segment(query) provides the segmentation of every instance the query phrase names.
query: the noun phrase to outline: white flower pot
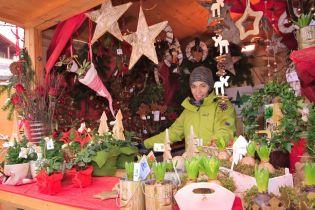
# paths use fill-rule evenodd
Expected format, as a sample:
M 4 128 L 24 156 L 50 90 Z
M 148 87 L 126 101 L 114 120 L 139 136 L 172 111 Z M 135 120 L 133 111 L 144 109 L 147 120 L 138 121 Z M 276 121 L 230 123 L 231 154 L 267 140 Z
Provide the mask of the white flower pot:
M 4 165 L 4 174 L 10 177 L 2 184 L 11 185 L 16 185 L 23 182 L 23 179 L 26 179 L 28 175 L 29 171 L 29 163 L 20 163 L 22 164 Z

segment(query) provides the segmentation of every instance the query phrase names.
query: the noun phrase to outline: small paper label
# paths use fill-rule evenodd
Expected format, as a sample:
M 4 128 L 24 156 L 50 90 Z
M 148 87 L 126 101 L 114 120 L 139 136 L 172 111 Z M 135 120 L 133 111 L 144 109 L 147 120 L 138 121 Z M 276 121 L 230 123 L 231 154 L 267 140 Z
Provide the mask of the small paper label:
M 143 157 L 142 158 L 139 163 L 140 163 L 140 176 L 141 180 L 145 180 L 146 178 L 150 173 L 150 168 L 147 161 L 146 157 L 145 156 Z
M 203 139 L 196 139 L 197 145 L 199 147 L 203 146 Z
M 155 157 L 153 152 L 151 150 L 150 152 L 147 156 L 148 159 L 153 162 L 154 160 L 155 162 Z
M 151 117 L 149 115 L 145 118 L 150 119 Z
M 54 149 L 54 143 L 52 139 L 50 139 L 46 142 L 46 146 L 47 150 L 50 150 Z
M 165 151 L 165 147 L 163 143 L 154 143 L 153 151 L 154 150 L 156 152 L 164 152 Z
M 166 119 L 163 115 L 161 118 L 162 121 L 166 120 Z
M 117 51 L 117 55 L 122 55 L 123 53 L 122 49 L 118 48 Z
M 287 82 L 292 82 L 299 81 L 298 77 L 297 72 L 289 72 L 291 73 L 287 73 L 286 76 Z
M 134 168 L 133 181 L 139 181 L 140 177 L 140 163 L 134 163 Z

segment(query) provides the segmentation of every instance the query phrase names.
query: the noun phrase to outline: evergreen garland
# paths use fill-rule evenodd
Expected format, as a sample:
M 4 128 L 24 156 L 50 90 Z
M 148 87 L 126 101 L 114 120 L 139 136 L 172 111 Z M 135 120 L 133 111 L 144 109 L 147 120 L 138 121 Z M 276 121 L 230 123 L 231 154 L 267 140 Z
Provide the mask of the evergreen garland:
M 307 148 L 309 154 L 314 158 L 315 158 L 315 107 L 314 104 L 310 110 L 309 118 L 308 121 L 309 125 L 308 129 Z
M 272 99 L 276 97 L 280 97 L 282 105 L 281 110 L 283 114 L 280 124 L 276 129 L 277 131 L 273 133 L 271 138 L 270 143 L 275 145 L 277 149 L 290 151 L 292 146 L 292 142 L 299 140 L 302 129 L 302 123 L 299 116 L 298 108 L 300 108 L 298 104 L 300 97 L 295 96 L 294 92 L 290 88 L 288 84 L 280 84 L 273 81 L 267 84 L 266 84 L 264 88 L 259 90 L 254 93 L 245 105 L 242 111 L 244 126 L 244 132 L 249 140 L 259 140 L 258 136 L 256 132 L 259 126 L 258 121 L 258 117 L 261 113 L 261 109 L 263 105 L 270 103 Z

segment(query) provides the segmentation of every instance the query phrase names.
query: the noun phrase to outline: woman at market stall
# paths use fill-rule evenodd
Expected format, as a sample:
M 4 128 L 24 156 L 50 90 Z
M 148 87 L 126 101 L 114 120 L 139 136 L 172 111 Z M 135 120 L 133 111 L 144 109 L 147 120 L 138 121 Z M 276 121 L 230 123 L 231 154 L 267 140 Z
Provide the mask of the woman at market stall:
M 186 146 L 190 135 L 190 127 L 193 126 L 195 137 L 203 140 L 203 145 L 209 145 L 217 139 L 222 138 L 228 142 L 233 139 L 235 128 L 235 122 L 236 116 L 235 111 L 230 101 L 226 101 L 226 105 L 220 105 L 219 101 L 213 90 L 213 86 L 214 84 L 211 70 L 203 66 L 201 66 L 194 69 L 190 74 L 189 83 L 192 95 L 192 97 L 187 97 L 181 104 L 184 108 L 184 110 L 169 129 L 169 135 L 171 143 L 177 142 L 185 138 Z M 163 143 L 165 138 L 165 131 L 157 135 L 147 139 L 144 142 L 145 147 L 148 149 L 153 147 L 154 143 Z

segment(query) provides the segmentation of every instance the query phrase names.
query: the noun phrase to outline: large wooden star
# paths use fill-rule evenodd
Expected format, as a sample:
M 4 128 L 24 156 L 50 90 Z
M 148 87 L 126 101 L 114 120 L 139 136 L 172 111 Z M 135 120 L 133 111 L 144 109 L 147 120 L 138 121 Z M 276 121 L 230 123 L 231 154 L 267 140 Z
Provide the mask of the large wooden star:
M 124 36 L 125 41 L 132 45 L 132 51 L 129 64 L 129 69 L 131 69 L 140 58 L 143 54 L 144 55 L 154 62 L 156 64 L 158 64 L 158 60 L 154 44 L 155 40 L 155 39 L 158 35 L 166 26 L 168 22 L 164 21 L 148 27 L 142 8 L 140 7 L 138 23 L 137 27 L 137 31 L 131 34 Z
M 117 6 L 113 7 L 111 1 L 109 0 L 105 2 L 104 2 L 99 10 L 94 11 L 87 14 L 88 17 L 97 24 L 91 42 L 92 44 L 100 38 L 104 33 L 108 32 L 110 33 L 118 39 L 122 41 L 123 39 L 119 26 L 117 21 L 125 12 L 132 4 L 131 2 Z
M 240 39 L 243 40 L 248 36 L 251 35 L 255 35 L 259 34 L 259 23 L 263 15 L 263 12 L 261 11 L 253 11 L 250 6 L 250 2 L 251 1 L 247 0 L 247 5 L 242 17 L 235 23 L 236 27 L 239 29 L 240 33 Z M 253 29 L 251 30 L 245 31 L 245 26 L 244 28 L 243 24 L 248 18 L 249 17 L 254 17 Z

